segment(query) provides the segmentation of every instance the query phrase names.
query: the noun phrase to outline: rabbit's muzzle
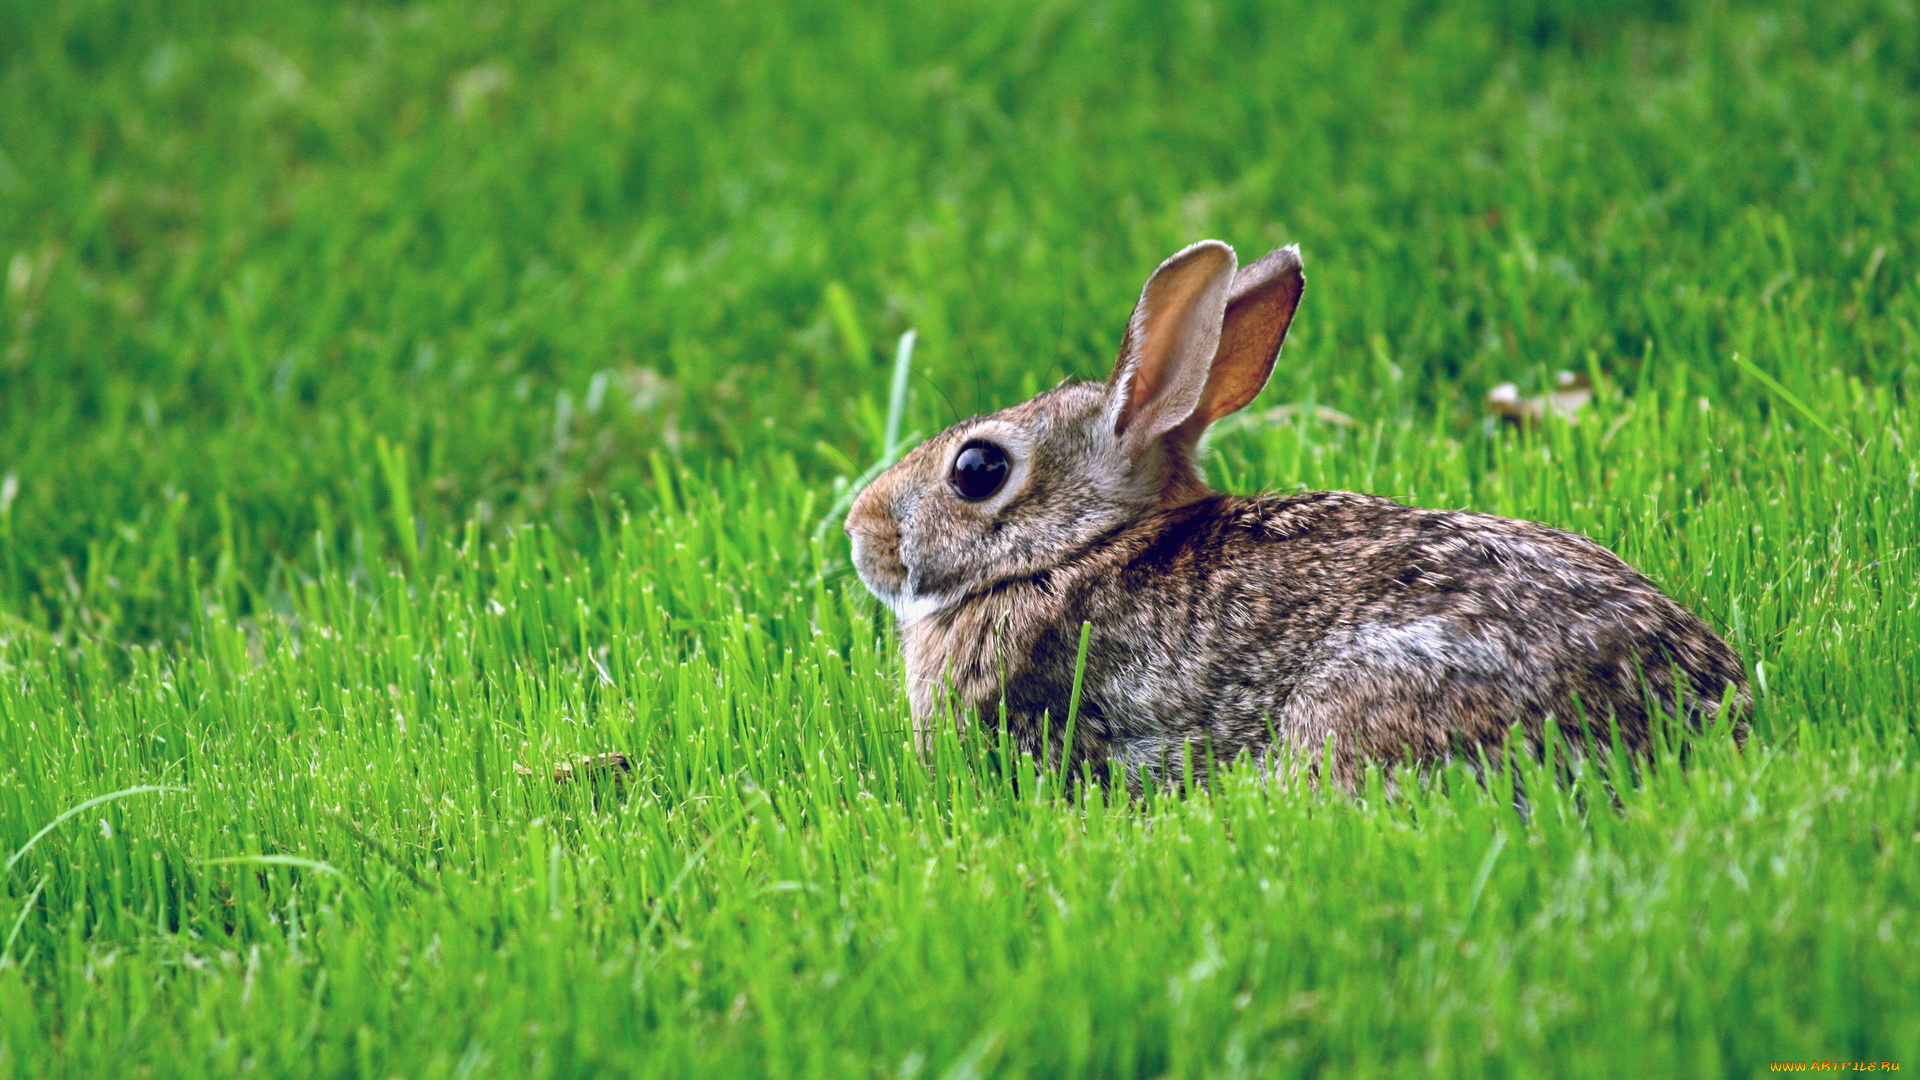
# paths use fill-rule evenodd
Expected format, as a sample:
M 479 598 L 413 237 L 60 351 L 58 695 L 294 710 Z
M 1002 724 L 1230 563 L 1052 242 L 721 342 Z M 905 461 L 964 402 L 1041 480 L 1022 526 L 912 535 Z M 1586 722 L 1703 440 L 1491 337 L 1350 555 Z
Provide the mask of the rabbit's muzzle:
M 897 610 L 902 603 L 909 575 L 900 555 L 901 537 L 898 521 L 887 501 L 874 484 L 855 500 L 844 526 L 851 541 L 853 563 L 862 581 L 875 596 Z

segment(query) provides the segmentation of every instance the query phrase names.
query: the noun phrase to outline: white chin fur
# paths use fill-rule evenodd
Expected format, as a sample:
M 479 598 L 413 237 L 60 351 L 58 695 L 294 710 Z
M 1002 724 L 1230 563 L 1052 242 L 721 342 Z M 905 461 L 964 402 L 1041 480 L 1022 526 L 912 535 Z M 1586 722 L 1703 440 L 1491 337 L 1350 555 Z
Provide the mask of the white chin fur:
M 889 600 L 898 620 L 904 625 L 912 623 L 941 611 L 952 603 L 952 598 L 940 596 L 919 596 L 905 595 Z

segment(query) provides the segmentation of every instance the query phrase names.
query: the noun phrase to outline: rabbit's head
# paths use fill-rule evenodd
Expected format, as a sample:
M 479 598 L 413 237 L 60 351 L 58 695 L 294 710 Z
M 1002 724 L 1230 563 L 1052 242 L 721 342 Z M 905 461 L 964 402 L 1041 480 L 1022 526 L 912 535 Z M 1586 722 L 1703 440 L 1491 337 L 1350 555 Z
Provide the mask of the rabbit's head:
M 1237 271 L 1234 251 L 1219 241 L 1200 241 L 1165 260 L 1148 279 L 1128 326 L 1112 373 L 1105 382 L 1069 381 L 1017 406 L 960 422 L 912 450 L 860 493 L 846 521 L 856 567 L 867 586 L 905 622 L 913 622 L 1009 580 L 1033 577 L 1154 511 L 1178 506 L 1209 494 L 1196 465 L 1200 439 L 1210 423 L 1246 405 L 1266 383 L 1302 292 L 1303 277 L 1297 248 L 1282 248 Z

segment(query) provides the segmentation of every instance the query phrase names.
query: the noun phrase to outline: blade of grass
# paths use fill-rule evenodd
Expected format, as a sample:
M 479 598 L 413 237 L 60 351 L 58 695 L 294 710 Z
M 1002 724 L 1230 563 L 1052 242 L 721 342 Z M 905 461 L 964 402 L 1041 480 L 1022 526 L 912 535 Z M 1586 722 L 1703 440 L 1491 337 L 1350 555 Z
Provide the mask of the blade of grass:
M 5 942 L 0 948 L 0 968 L 4 968 L 11 958 L 12 947 L 22 931 L 30 911 L 41 895 L 45 887 L 45 879 L 37 880 L 33 889 L 28 896 L 15 919 Z
M 1079 632 L 1069 704 L 1063 735 L 1059 779 L 1064 792 L 1069 784 L 1075 734 L 1082 692 L 1083 680 L 1090 638 L 1091 620 L 1083 620 Z
M 246 864 L 300 868 L 335 876 L 345 876 L 339 869 L 323 861 L 304 857 L 279 854 L 258 854 L 209 858 L 197 860 L 198 864 L 211 866 Z
M 1736 352 L 1731 355 L 1732 362 L 1745 373 L 1759 382 L 1828 438 L 1838 441 L 1838 435 L 1815 411 L 1772 376 Z
M 10 870 L 43 838 L 67 820 L 96 806 L 120 799 L 142 794 L 167 792 L 178 793 L 184 792 L 185 788 L 163 785 L 141 785 L 102 795 L 85 801 L 63 812 L 38 831 L 7 859 L 4 869 Z
M 877 476 L 897 460 L 903 443 L 917 438 L 917 433 L 901 437 L 905 414 L 910 401 L 910 376 L 916 333 L 910 329 L 903 333 L 897 345 L 890 386 L 889 403 L 883 436 L 883 449 L 880 457 L 857 477 L 845 485 L 814 529 L 812 540 L 816 546 L 822 543 L 830 530 L 843 517 L 857 495 Z

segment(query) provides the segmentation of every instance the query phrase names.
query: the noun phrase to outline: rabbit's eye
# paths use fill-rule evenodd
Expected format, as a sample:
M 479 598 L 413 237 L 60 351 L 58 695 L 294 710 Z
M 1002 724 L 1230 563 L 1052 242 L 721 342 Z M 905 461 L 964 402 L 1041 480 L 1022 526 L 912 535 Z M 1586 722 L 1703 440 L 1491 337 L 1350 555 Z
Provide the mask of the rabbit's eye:
M 949 484 L 961 498 L 971 501 L 986 499 L 1002 488 L 1010 470 L 1010 459 L 1005 450 L 995 443 L 984 441 L 973 441 L 964 445 L 954 460 L 949 477 Z

